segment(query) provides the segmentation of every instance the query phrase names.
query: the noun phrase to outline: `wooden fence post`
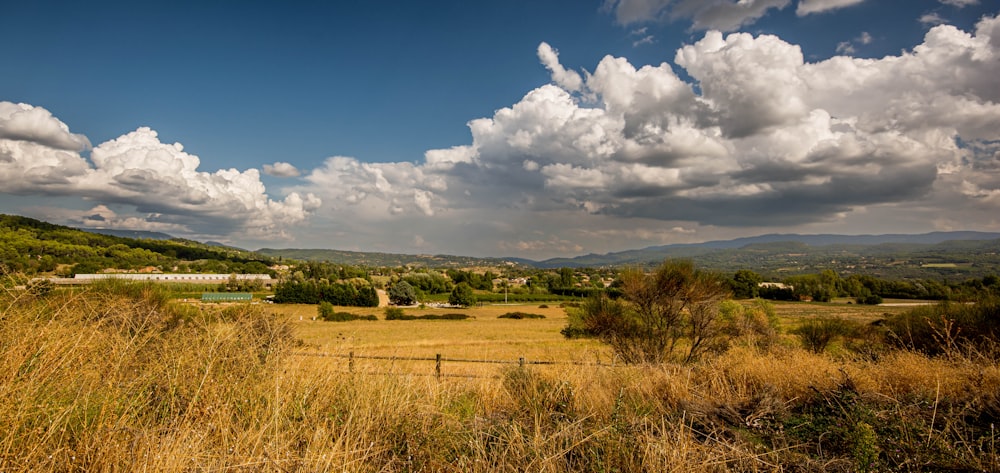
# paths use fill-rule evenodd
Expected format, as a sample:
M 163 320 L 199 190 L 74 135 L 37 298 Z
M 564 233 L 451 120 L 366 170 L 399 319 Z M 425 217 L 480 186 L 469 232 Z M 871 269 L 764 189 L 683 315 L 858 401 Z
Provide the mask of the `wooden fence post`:
M 525 358 L 523 357 L 519 357 L 518 363 L 520 368 L 524 368 L 525 364 Z
M 436 377 L 440 380 L 441 376 L 441 364 L 442 358 L 441 354 L 436 354 L 436 365 L 435 369 L 436 373 Z
M 349 353 L 349 372 L 353 374 L 354 372 L 354 352 L 352 351 L 350 352 Z

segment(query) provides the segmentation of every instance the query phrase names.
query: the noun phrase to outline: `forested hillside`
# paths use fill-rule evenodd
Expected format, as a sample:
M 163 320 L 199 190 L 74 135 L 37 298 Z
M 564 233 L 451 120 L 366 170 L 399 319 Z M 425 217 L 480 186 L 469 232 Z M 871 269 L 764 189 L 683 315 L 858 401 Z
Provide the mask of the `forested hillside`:
M 51 273 L 67 276 L 78 273 L 92 273 L 102 269 L 134 270 L 151 267 L 167 272 L 262 273 L 267 273 L 274 260 L 248 251 L 231 248 L 211 246 L 183 239 L 161 240 L 125 238 L 88 232 L 24 217 L 0 214 L 0 271 L 12 271 L 30 274 Z

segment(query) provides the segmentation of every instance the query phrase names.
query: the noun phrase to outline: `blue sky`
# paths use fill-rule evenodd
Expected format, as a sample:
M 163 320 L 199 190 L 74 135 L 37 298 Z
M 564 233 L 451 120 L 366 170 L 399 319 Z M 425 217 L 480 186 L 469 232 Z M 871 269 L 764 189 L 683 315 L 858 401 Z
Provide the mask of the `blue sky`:
M 145 229 L 248 247 L 301 247 L 541 258 L 779 232 L 887 233 L 963 229 L 1000 231 L 1000 87 L 994 78 L 1000 70 L 1000 1 L 966 0 L 889 2 L 869 0 L 614 0 L 607 2 L 557 1 L 449 2 L 4 2 L 0 25 L 4 64 L 0 78 L 0 211 L 76 226 Z

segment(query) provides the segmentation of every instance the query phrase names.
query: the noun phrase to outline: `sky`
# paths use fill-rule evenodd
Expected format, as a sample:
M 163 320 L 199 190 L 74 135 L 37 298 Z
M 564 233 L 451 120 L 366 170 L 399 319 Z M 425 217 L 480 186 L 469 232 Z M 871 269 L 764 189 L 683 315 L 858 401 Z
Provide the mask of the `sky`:
M 146 230 L 248 248 L 307 248 L 540 259 L 777 233 L 881 234 L 960 230 L 1000 231 L 1000 0 L 573 0 L 318 2 L 195 1 L 70 2 L 0 0 L 0 211 L 77 227 Z

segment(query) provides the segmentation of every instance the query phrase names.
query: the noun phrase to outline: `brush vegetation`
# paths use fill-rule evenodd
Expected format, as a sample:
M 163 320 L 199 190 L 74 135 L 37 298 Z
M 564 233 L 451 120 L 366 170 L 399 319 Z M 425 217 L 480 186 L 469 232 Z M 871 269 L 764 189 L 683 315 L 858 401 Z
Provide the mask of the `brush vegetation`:
M 472 471 L 1000 471 L 996 420 L 1000 414 L 1000 376 L 995 347 L 978 339 L 939 338 L 945 346 L 935 353 L 886 342 L 877 356 L 856 356 L 841 334 L 818 354 L 800 347 L 794 335 L 769 334 L 769 317 L 779 317 L 785 327 L 809 317 L 777 307 L 771 313 L 750 304 L 722 305 L 719 314 L 734 327 L 759 327 L 732 333 L 728 347 L 686 364 L 665 363 L 626 365 L 608 362 L 612 350 L 594 340 L 564 339 L 557 332 L 568 320 L 545 308 L 546 319 L 505 320 L 486 310 L 472 321 L 326 322 L 297 319 L 288 307 L 242 304 L 203 307 L 172 302 L 162 287 L 111 281 L 81 289 L 0 290 L 0 471 Z M 542 350 L 561 364 L 538 366 L 475 364 L 467 377 L 437 379 L 412 366 L 384 364 L 376 370 L 348 372 L 343 359 L 305 355 L 349 348 L 403 354 L 426 349 L 436 339 L 454 357 L 473 357 L 487 346 Z M 800 304 L 793 309 L 811 314 L 828 306 Z M 604 364 L 581 362 L 592 356 L 604 357 Z M 861 314 L 856 323 L 874 320 Z

